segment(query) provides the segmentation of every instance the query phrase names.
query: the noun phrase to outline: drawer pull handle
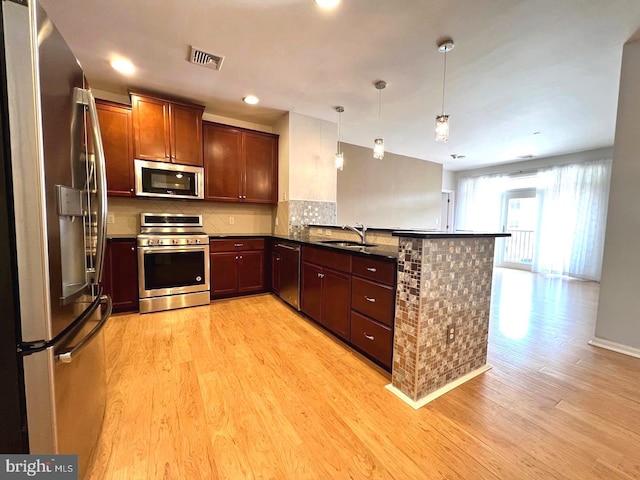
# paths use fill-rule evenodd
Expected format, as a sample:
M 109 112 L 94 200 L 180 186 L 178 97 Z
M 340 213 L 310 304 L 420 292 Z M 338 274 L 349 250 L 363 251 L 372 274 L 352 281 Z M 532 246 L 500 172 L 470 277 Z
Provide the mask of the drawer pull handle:
M 321 273 L 319 273 L 317 274 L 318 278 L 324 278 L 325 275 Z
M 364 335 L 367 339 L 372 341 L 376 339 L 375 338 L 373 335 L 370 335 L 365 332 Z
M 233 245 L 236 247 L 242 247 L 243 245 L 243 243 L 237 243 Z
M 377 272 L 377 269 L 373 267 L 367 267 L 367 269 L 369 272 L 373 272 L 373 273 Z
M 376 301 L 376 299 L 365 295 L 365 299 L 370 302 L 373 303 L 377 302 Z

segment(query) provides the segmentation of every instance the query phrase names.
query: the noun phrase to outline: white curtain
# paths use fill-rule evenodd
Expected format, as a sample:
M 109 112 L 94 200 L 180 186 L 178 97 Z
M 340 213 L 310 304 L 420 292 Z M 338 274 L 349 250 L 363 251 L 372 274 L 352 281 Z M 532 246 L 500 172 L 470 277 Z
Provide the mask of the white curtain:
M 531 270 L 544 273 L 563 274 L 579 278 L 600 281 L 610 181 L 611 160 L 600 160 L 554 167 L 540 172 L 537 192 L 539 211 L 535 253 Z
M 456 221 L 455 219 L 456 231 L 470 231 L 501 232 L 501 213 L 502 195 L 506 188 L 508 177 L 504 175 L 488 175 L 484 176 L 463 178 L 458 181 L 457 192 Z

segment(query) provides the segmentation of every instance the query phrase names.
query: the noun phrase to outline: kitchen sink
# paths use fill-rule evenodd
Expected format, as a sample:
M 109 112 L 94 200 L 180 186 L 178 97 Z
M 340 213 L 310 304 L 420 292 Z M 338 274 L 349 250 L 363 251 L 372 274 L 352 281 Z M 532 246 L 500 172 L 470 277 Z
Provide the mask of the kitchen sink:
M 335 246 L 340 247 L 357 248 L 362 247 L 370 247 L 377 246 L 376 244 L 366 243 L 362 243 L 354 241 L 336 240 L 322 240 L 318 242 L 321 243 Z

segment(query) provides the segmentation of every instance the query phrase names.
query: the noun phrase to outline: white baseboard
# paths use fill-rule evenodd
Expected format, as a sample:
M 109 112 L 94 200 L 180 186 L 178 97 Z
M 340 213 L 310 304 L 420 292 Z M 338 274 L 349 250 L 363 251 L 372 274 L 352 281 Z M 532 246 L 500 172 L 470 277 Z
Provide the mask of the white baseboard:
M 392 392 L 406 403 L 416 410 L 422 407 L 441 396 L 466 382 L 487 371 L 493 367 L 487 364 L 461 377 L 418 400 L 415 401 L 391 384 L 387 385 L 385 388 Z
M 640 349 L 618 343 L 597 337 L 593 337 L 588 343 L 590 345 L 619 353 L 637 358 L 640 358 Z

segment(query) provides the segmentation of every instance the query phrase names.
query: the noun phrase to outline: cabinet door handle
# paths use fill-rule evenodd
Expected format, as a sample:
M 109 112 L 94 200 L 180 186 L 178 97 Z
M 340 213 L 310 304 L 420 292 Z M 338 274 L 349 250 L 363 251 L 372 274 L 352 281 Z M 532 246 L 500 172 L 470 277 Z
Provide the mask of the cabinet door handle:
M 317 274 L 318 278 L 324 278 L 324 274 L 320 273 Z
M 244 257 L 241 255 L 237 258 L 241 259 Z
M 131 247 L 131 251 L 135 251 L 135 247 Z
M 377 269 L 373 267 L 367 267 L 367 269 L 369 272 L 373 272 L 373 273 L 377 272 Z
M 242 247 L 243 245 L 243 243 L 237 243 L 233 245 L 236 247 Z
M 365 294 L 365 299 L 370 302 L 373 303 L 377 302 L 376 301 L 376 299 L 372 297 L 366 296 Z
M 367 337 L 367 339 L 372 341 L 376 339 L 375 338 L 373 335 L 370 335 L 365 332 L 364 335 L 366 339 Z

